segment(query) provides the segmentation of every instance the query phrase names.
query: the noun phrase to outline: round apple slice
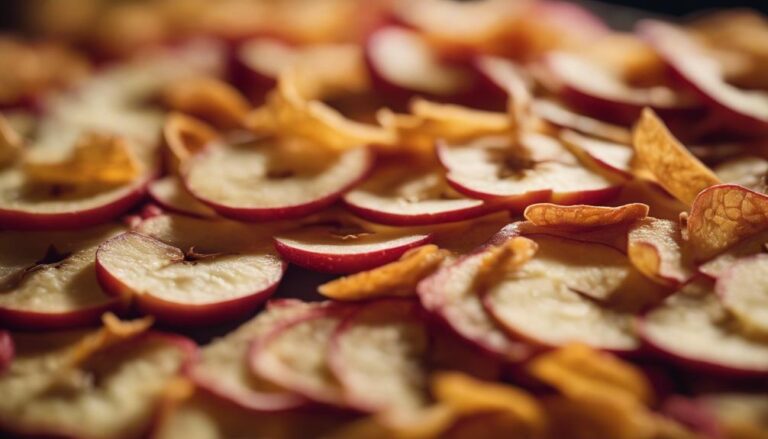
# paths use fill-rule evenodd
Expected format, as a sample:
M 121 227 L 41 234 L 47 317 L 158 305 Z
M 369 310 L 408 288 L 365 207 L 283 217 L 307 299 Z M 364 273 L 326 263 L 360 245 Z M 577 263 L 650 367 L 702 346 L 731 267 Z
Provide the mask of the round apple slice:
M 337 154 L 314 145 L 278 144 L 269 139 L 242 145 L 213 145 L 190 161 L 184 176 L 185 185 L 192 195 L 223 216 L 246 221 L 262 221 L 302 217 L 328 206 L 337 200 L 348 190 L 364 178 L 372 167 L 372 154 L 365 148 L 353 148 Z
M 311 310 L 279 325 L 263 336 L 253 340 L 250 353 L 250 365 L 255 373 L 276 384 L 318 402 L 335 406 L 346 406 L 345 397 L 341 385 L 333 375 L 327 362 L 327 354 L 334 332 L 352 308 L 333 304 Z
M 206 205 L 200 202 L 188 193 L 182 182 L 177 176 L 167 176 L 161 179 L 153 181 L 148 188 L 148 193 L 157 204 L 170 211 L 195 217 L 212 219 L 218 217 L 215 211 Z
M 599 118 L 621 124 L 626 124 L 634 122 L 644 107 L 651 107 L 662 113 L 672 115 L 684 115 L 700 108 L 689 98 L 683 97 L 672 89 L 662 86 L 647 88 L 636 88 L 626 83 L 614 73 L 580 56 L 557 51 L 547 56 L 546 63 L 548 70 L 558 81 L 558 92 L 561 98 L 572 106 Z
M 395 164 L 379 168 L 366 182 L 344 195 L 344 202 L 351 211 L 359 216 L 374 222 L 400 226 L 426 225 L 471 219 L 482 215 L 490 209 L 483 201 L 465 197 L 457 193 L 446 184 L 442 169 L 422 169 Z
M 725 82 L 720 65 L 701 44 L 683 30 L 673 25 L 653 20 L 644 20 L 637 25 L 639 32 L 656 50 L 666 63 L 687 86 L 721 112 L 730 123 L 726 127 L 750 134 L 765 134 L 768 130 L 768 94 L 740 89 Z
M 428 335 L 426 326 L 418 314 L 417 302 L 408 300 L 383 300 L 366 305 L 355 311 L 337 328 L 333 336 L 328 354 L 331 369 L 342 386 L 349 405 L 370 412 L 411 411 L 425 407 L 427 403 L 427 374 L 424 366 L 428 345 Z
M 649 312 L 640 320 L 639 331 L 643 340 L 648 346 L 665 355 L 684 364 L 710 372 L 741 375 L 765 375 L 768 371 L 768 344 L 745 337 L 729 324 L 727 312 L 709 286 L 693 282 L 667 299 L 657 308 Z
M 258 412 L 273 412 L 289 410 L 304 406 L 307 402 L 303 397 L 279 388 L 255 375 L 251 372 L 248 361 L 248 352 L 251 340 L 264 335 L 283 322 L 303 314 L 321 305 L 291 300 L 281 300 L 268 303 L 267 309 L 234 331 L 204 347 L 201 351 L 200 360 L 192 366 L 188 374 L 198 386 L 219 397 L 232 402 L 246 409 Z
M 296 265 L 316 271 L 328 273 L 345 274 L 368 270 L 396 260 L 410 249 L 429 243 L 432 238 L 431 234 L 417 233 L 396 229 L 376 230 L 361 223 L 356 224 L 330 223 L 331 224 L 309 225 L 297 230 L 280 234 L 274 238 L 276 249 L 284 259 Z
M 94 266 L 94 259 L 98 246 L 104 241 L 122 232 L 124 228 L 114 225 L 106 225 L 97 228 L 66 232 L 18 232 L 10 231 L 0 232 L 0 318 L 6 326 L 29 329 L 49 329 L 88 325 L 98 321 L 102 313 L 119 305 L 113 298 L 103 292 L 97 281 Z
M 189 326 L 221 322 L 246 315 L 273 293 L 286 267 L 269 244 L 269 230 L 227 221 L 209 221 L 180 216 L 161 215 L 145 220 L 135 232 L 129 232 L 115 237 L 101 245 L 96 254 L 96 271 L 99 282 L 107 292 L 126 301 L 133 301 L 140 310 L 170 324 Z
M 729 270 L 718 278 L 716 284 L 716 290 L 725 308 L 736 316 L 746 331 L 752 332 L 763 335 L 768 335 L 768 255 L 762 254 L 753 257 L 745 258 L 736 262 Z
M 178 336 L 155 333 L 146 333 L 102 348 L 79 361 L 73 362 L 81 350 L 93 345 L 90 333 L 14 334 L 16 356 L 8 371 L 0 376 L 0 390 L 4 396 L 0 402 L 0 429 L 24 436 L 47 437 L 129 438 L 140 437 L 148 433 L 168 381 L 188 364 L 194 358 L 196 347 L 192 341 Z
M 525 134 L 518 145 L 511 138 L 498 136 L 480 138 L 462 145 L 439 144 L 438 151 L 440 162 L 448 169 L 447 180 L 456 190 L 469 196 L 484 199 L 503 199 L 516 207 L 525 207 L 530 204 L 552 200 L 561 204 L 574 204 L 578 203 L 595 204 L 618 194 L 620 187 L 604 177 L 583 167 L 576 158 L 561 144 L 553 138 L 537 134 Z

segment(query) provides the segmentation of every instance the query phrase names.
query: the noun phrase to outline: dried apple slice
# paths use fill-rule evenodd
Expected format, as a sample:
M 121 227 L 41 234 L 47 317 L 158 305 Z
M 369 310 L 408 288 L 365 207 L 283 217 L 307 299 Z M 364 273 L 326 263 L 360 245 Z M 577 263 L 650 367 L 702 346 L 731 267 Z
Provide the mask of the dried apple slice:
M 595 171 L 606 171 L 616 175 L 619 179 L 633 179 L 632 161 L 634 154 L 633 149 L 625 144 L 601 140 L 581 135 L 569 130 L 565 130 L 560 133 L 559 137 L 582 162 L 591 166 Z
M 591 137 L 602 139 L 619 144 L 627 145 L 631 143 L 631 132 L 626 128 L 619 125 L 615 125 L 574 112 L 563 105 L 555 101 L 546 99 L 535 99 L 532 104 L 532 112 L 537 116 L 554 125 L 563 129 L 575 131 Z
M 371 412 L 394 411 L 412 411 L 426 406 L 428 402 L 426 361 L 429 342 L 427 328 L 419 315 L 417 303 L 406 299 L 390 299 L 371 303 L 355 311 L 341 323 L 334 333 L 328 353 L 328 359 L 331 369 L 343 388 L 346 400 L 350 406 Z
M 718 278 L 715 287 L 724 307 L 735 316 L 746 331 L 768 337 L 768 296 L 766 283 L 768 278 L 768 255 L 763 254 L 737 261 L 734 265 Z
M 301 54 L 301 49 L 280 39 L 265 37 L 255 37 L 242 42 L 236 49 L 234 66 L 232 75 L 235 83 L 245 90 L 248 96 L 257 100 L 263 99 L 264 94 L 275 86 L 277 78 L 281 71 L 293 64 Z
M 678 199 L 687 204 L 691 204 L 698 193 L 707 188 L 720 183 L 716 175 L 689 152 L 669 131 L 662 121 L 649 109 L 644 109 L 633 130 L 633 143 L 639 165 L 651 172 L 661 186 Z
M 561 52 L 555 52 L 546 57 L 546 67 L 558 82 L 557 92 L 562 99 L 571 105 L 599 118 L 625 124 L 633 122 L 645 106 L 678 115 L 692 112 L 697 109 L 696 103 L 671 89 L 663 86 L 644 88 L 634 87 L 628 84 L 614 72 L 578 55 Z
M 441 144 L 438 148 L 439 158 L 448 171 L 447 180 L 456 190 L 469 196 L 484 199 L 503 199 L 509 204 L 522 207 L 538 202 L 551 200 L 563 204 L 573 204 L 581 202 L 599 202 L 617 194 L 618 188 L 609 180 L 584 168 L 572 154 L 555 139 L 537 134 L 525 134 L 519 144 L 515 144 L 511 137 L 485 137 L 459 145 Z
M 608 207 L 584 205 L 563 206 L 547 203 L 529 205 L 524 212 L 525 218 L 535 226 L 554 227 L 562 229 L 573 230 L 587 229 L 631 223 L 646 217 L 650 208 L 646 204 L 636 203 L 615 207 Z
M 346 401 L 342 385 L 333 374 L 327 360 L 327 352 L 336 329 L 350 312 L 352 308 L 336 305 L 330 305 L 309 311 L 282 323 L 263 336 L 253 340 L 249 357 L 251 368 L 256 374 L 282 387 L 314 401 L 335 406 L 346 406 Z
M 19 232 L 7 231 L 0 233 L 0 290 L 0 317 L 6 326 L 34 329 L 46 329 L 82 326 L 97 322 L 104 311 L 119 307 L 118 302 L 104 293 L 97 282 L 93 263 L 97 248 L 104 241 L 122 232 L 123 228 L 116 225 L 105 225 L 97 228 L 68 232 Z
M 120 235 L 102 244 L 96 254 L 96 271 L 99 282 L 106 291 L 126 302 L 133 302 L 139 309 L 168 323 L 179 325 L 202 325 L 246 315 L 273 293 L 286 267 L 270 245 L 270 231 L 266 229 L 222 220 L 210 221 L 181 216 L 162 215 L 151 218 L 141 223 L 137 230 Z
M 318 306 L 294 300 L 282 300 L 268 303 L 267 309 L 235 330 L 205 346 L 201 351 L 200 360 L 191 367 L 188 374 L 198 386 L 219 397 L 232 402 L 243 408 L 257 412 L 275 412 L 298 408 L 307 404 L 304 398 L 280 388 L 254 375 L 249 366 L 248 357 L 250 342 L 254 339 L 264 335 L 282 322 L 296 317 Z
M 212 146 L 189 162 L 184 177 L 186 187 L 194 197 L 206 204 L 223 216 L 246 221 L 261 221 L 301 217 L 330 205 L 366 176 L 372 165 L 372 156 L 366 148 L 354 148 L 337 154 L 318 147 L 314 144 L 277 144 L 272 140 L 267 139 L 248 144 Z
M 722 275 L 737 261 L 742 258 L 757 255 L 764 252 L 766 248 L 766 243 L 768 243 L 768 232 L 761 232 L 745 239 L 721 253 L 698 267 L 699 272 L 715 280 Z
M 764 134 L 768 129 L 768 97 L 761 93 L 740 89 L 725 82 L 720 66 L 701 44 L 683 30 L 671 24 L 653 20 L 644 20 L 637 25 L 638 32 L 652 45 L 667 64 L 689 88 L 721 112 L 722 116 L 732 123 L 727 127 L 750 134 Z
M 79 332 L 71 333 L 64 332 L 56 334 L 14 334 L 16 356 L 8 372 L 0 375 L 0 388 L 5 396 L 0 403 L 0 427 L 14 433 L 26 435 L 108 438 L 129 438 L 143 436 L 150 428 L 167 382 L 194 358 L 196 348 L 193 342 L 182 337 L 157 333 L 148 333 L 115 342 L 92 351 L 76 363 L 72 363 L 71 357 L 88 342 L 91 334 Z M 110 416 L 103 415 L 105 409 Z
M 315 225 L 308 225 L 297 230 L 281 233 L 274 238 L 277 251 L 289 262 L 316 271 L 343 274 L 368 270 L 396 260 L 410 249 L 429 243 L 432 238 L 431 234 L 396 229 L 376 230 L 358 221 L 348 224 L 337 222 Z
M 164 156 L 169 173 L 178 175 L 183 163 L 188 162 L 191 157 L 200 152 L 210 143 L 218 137 L 217 131 L 212 127 L 202 121 L 180 113 L 171 113 L 167 117 L 162 129 L 163 143 L 166 154 Z
M 663 285 L 678 288 L 689 281 L 695 273 L 695 269 L 687 242 L 683 240 L 682 232 L 678 223 L 674 221 L 652 218 L 647 218 L 632 225 L 628 233 L 628 252 L 629 258 L 633 265 L 646 276 Z
M 162 94 L 162 98 L 167 106 L 175 111 L 192 115 L 211 122 L 213 125 L 227 129 L 242 128 L 244 119 L 252 107 L 244 96 L 231 85 L 215 78 L 207 77 L 198 77 L 185 79 L 168 84 Z
M 768 193 L 768 161 L 763 158 L 755 156 L 743 156 L 729 160 L 718 165 L 714 169 L 715 174 L 725 183 L 735 184 L 746 187 L 751 190 L 762 193 Z
M 476 278 L 486 264 L 486 249 L 503 243 L 519 234 L 516 226 L 508 226 L 500 231 L 490 239 L 488 244 L 439 269 L 433 274 L 420 282 L 417 289 L 420 300 L 425 309 L 440 318 L 452 330 L 467 341 L 496 356 L 512 362 L 519 362 L 531 354 L 526 345 L 509 338 L 485 311 L 476 288 Z
M 610 205 L 620 205 L 632 203 L 642 203 L 649 206 L 649 217 L 678 221 L 681 213 L 686 212 L 689 207 L 670 195 L 656 183 L 644 178 L 636 178 L 626 182 L 622 189 L 622 192 Z
M 695 260 L 706 261 L 742 240 L 763 231 L 768 228 L 768 196 L 737 185 L 724 184 L 711 187 L 701 192 L 694 201 L 687 222 L 688 237 Z
M 657 351 L 683 364 L 711 372 L 742 375 L 765 375 L 768 371 L 768 344 L 748 338 L 734 329 L 728 321 L 728 314 L 709 285 L 702 283 L 692 283 L 667 299 L 657 308 L 649 312 L 640 320 L 639 333 L 645 343 Z
M 148 187 L 148 194 L 158 205 L 172 212 L 189 215 L 195 217 L 212 219 L 218 217 L 217 213 L 208 206 L 200 202 L 189 193 L 185 187 L 181 179 L 175 176 L 168 176 L 154 181 Z
M 452 189 L 445 181 L 442 169 L 437 169 L 412 166 L 404 167 L 400 164 L 393 164 L 389 166 L 379 167 L 370 178 L 344 196 L 344 202 L 352 212 L 368 220 L 385 224 L 403 226 L 423 225 L 465 220 L 482 215 L 489 210 L 488 205 L 480 200 L 465 197 Z

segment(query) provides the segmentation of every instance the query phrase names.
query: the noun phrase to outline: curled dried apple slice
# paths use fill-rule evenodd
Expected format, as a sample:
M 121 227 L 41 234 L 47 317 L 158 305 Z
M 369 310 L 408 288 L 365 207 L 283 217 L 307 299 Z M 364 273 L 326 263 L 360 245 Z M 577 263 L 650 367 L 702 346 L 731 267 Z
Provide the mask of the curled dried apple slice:
M 427 276 L 440 266 L 450 253 L 430 244 L 409 250 L 401 256 L 399 260 L 381 266 L 368 271 L 361 272 L 334 280 L 319 286 L 317 292 L 331 299 L 343 301 L 352 300 L 364 300 L 383 297 L 414 295 L 418 282 Z
M 663 285 L 678 288 L 689 281 L 695 273 L 688 244 L 683 239 L 682 232 L 678 223 L 674 221 L 652 218 L 647 218 L 632 225 L 628 233 L 628 253 L 630 261 L 638 270 L 651 279 Z
M 737 185 L 724 184 L 708 188 L 700 193 L 694 201 L 687 222 L 688 237 L 695 260 L 707 260 L 742 240 L 763 231 L 768 228 L 768 196 Z
M 535 99 L 532 104 L 532 112 L 539 117 L 552 124 L 563 129 L 572 130 L 593 137 L 625 145 L 631 143 L 631 132 L 623 126 L 615 125 L 574 112 L 563 105 L 555 101 L 546 99 Z
M 346 406 L 346 401 L 342 385 L 334 375 L 327 361 L 327 352 L 336 329 L 350 312 L 352 308 L 336 305 L 329 305 L 306 312 L 279 325 L 266 334 L 253 340 L 249 356 L 249 363 L 256 374 L 282 387 L 317 402 L 338 406 Z
M 718 278 L 715 287 L 724 307 L 736 317 L 745 331 L 768 337 L 768 256 L 763 254 L 740 260 Z
M 163 99 L 168 107 L 175 111 L 191 114 L 209 121 L 216 126 L 230 129 L 243 127 L 243 122 L 251 107 L 248 101 L 232 86 L 220 80 L 209 77 L 199 77 L 186 79 L 168 84 L 163 92 Z
M 430 167 L 416 166 L 403 167 L 402 163 L 380 166 L 370 178 L 344 196 L 344 202 L 352 212 L 366 219 L 379 223 L 402 226 L 424 225 L 472 219 L 487 212 L 491 208 L 483 201 L 466 197 L 458 193 L 447 184 L 442 169 Z
M 75 365 L 68 359 L 88 341 L 91 334 L 79 332 L 63 332 L 56 334 L 15 334 L 16 357 L 8 372 L 0 376 L 0 388 L 6 396 L 0 403 L 0 424 L 5 430 L 24 435 L 63 435 L 73 437 L 116 438 L 138 437 L 148 432 L 168 381 L 193 359 L 196 347 L 192 341 L 182 337 L 151 332 L 121 340 L 92 351 Z M 112 415 L 104 416 L 102 410 L 108 410 Z
M 343 388 L 346 401 L 350 406 L 371 412 L 394 411 L 412 411 L 426 406 L 428 402 L 426 361 L 428 345 L 428 334 L 426 326 L 419 315 L 417 303 L 409 300 L 388 299 L 365 305 L 348 316 L 335 331 L 328 352 L 328 359 L 331 369 Z
M 737 184 L 757 192 L 764 193 L 768 193 L 768 161 L 763 158 L 755 156 L 744 156 L 729 160 L 718 165 L 714 169 L 715 174 L 725 183 Z
M 215 395 L 246 409 L 258 412 L 274 412 L 298 408 L 306 404 L 305 399 L 270 383 L 253 374 L 247 362 L 250 343 L 253 339 L 264 335 L 282 322 L 296 317 L 320 305 L 311 304 L 293 300 L 268 302 L 267 309 L 225 336 L 215 340 L 201 350 L 200 360 L 191 367 L 189 374 L 195 384 Z
M 636 203 L 615 207 L 608 207 L 584 205 L 563 206 L 547 203 L 529 205 L 524 212 L 525 218 L 535 226 L 553 227 L 571 230 L 588 229 L 630 223 L 646 217 L 649 209 L 647 205 L 640 203 Z
M 697 194 L 708 187 L 718 184 L 720 181 L 714 173 L 691 154 L 669 131 L 662 121 L 649 109 L 644 109 L 633 131 L 633 143 L 639 165 L 649 171 L 664 189 L 684 203 L 688 204 L 692 203 Z
M 768 373 L 768 344 L 745 337 L 728 322 L 727 312 L 707 283 L 694 283 L 687 286 L 667 299 L 657 308 L 646 314 L 640 321 L 639 331 L 644 343 L 661 353 L 683 364 L 713 372 L 732 374 L 763 375 Z
M 443 267 L 419 283 L 417 290 L 421 302 L 425 309 L 440 318 L 447 326 L 469 342 L 492 354 L 514 363 L 524 359 L 531 354 L 527 346 L 509 338 L 484 310 L 476 288 L 477 277 L 482 271 L 487 261 L 485 249 L 502 244 L 518 234 L 516 226 L 508 226 L 492 237 L 487 245 L 476 250 Z
M 448 169 L 447 180 L 458 191 L 467 195 L 484 199 L 503 199 L 511 205 L 523 207 L 533 203 L 551 200 L 564 204 L 604 200 L 616 194 L 618 189 L 611 181 L 584 168 L 572 154 L 555 139 L 537 134 L 525 134 L 518 145 L 509 137 L 494 136 L 481 138 L 459 145 L 443 144 L 438 147 L 440 162 Z
M 269 231 L 262 228 L 222 220 L 211 221 L 179 216 L 161 215 L 142 222 L 136 231 L 119 235 L 102 244 L 96 254 L 96 271 L 99 282 L 106 291 L 126 302 L 132 302 L 141 310 L 171 324 L 182 325 L 200 325 L 223 321 L 247 314 L 272 294 L 283 275 L 285 265 L 270 246 Z
M 105 240 L 122 232 L 122 228 L 116 225 L 105 225 L 97 228 L 68 232 L 19 232 L 5 231 L 0 234 L 0 301 L 0 317 L 7 326 L 35 329 L 46 329 L 82 326 L 97 322 L 102 313 L 119 305 L 114 299 L 104 293 L 97 282 L 93 263 L 97 248 Z
M 740 89 L 725 82 L 720 66 L 701 44 L 683 30 L 674 25 L 654 20 L 644 20 L 638 24 L 638 31 L 655 49 L 667 64 L 686 85 L 717 109 L 732 123 L 729 128 L 752 134 L 764 134 L 768 128 L 768 99 L 764 94 Z
M 201 151 L 206 145 L 214 140 L 218 135 L 216 131 L 210 126 L 203 122 L 192 117 L 178 113 L 171 113 L 166 119 L 163 129 L 163 143 L 168 152 L 167 156 L 169 171 L 177 175 L 182 164 L 188 161 L 195 154 Z
M 601 140 L 581 135 L 569 130 L 565 130 L 560 133 L 559 138 L 568 146 L 570 151 L 575 155 L 584 163 L 591 166 L 593 170 L 607 172 L 613 174 L 622 179 L 633 179 L 632 161 L 634 154 L 633 149 L 624 144 Z
M 154 181 L 148 187 L 148 194 L 158 205 L 172 212 L 203 218 L 213 219 L 218 217 L 217 213 L 208 206 L 202 203 L 195 198 L 188 192 L 180 178 L 170 175 Z
M 337 154 L 303 142 L 278 143 L 267 139 L 244 144 L 230 145 L 213 145 L 192 160 L 184 173 L 184 183 L 191 194 L 223 216 L 246 221 L 260 221 L 301 217 L 329 206 L 365 177 L 372 165 L 372 155 L 366 148 L 354 148 Z

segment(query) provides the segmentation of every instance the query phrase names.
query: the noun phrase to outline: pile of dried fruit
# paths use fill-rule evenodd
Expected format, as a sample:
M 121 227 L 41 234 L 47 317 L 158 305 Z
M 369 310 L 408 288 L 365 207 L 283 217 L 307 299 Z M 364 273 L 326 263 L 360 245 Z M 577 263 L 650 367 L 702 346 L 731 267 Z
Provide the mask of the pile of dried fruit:
M 768 51 L 768 20 L 748 12 L 722 12 L 683 25 L 641 20 L 633 33 L 614 32 L 587 11 L 567 2 L 541 1 L 173 0 L 116 3 L 97 1 L 34 3 L 30 21 L 57 43 L 37 44 L 9 38 L 0 43 L 0 84 L 0 284 L 0 431 L 7 435 L 100 438 L 391 438 L 756 439 L 768 437 L 768 147 Z

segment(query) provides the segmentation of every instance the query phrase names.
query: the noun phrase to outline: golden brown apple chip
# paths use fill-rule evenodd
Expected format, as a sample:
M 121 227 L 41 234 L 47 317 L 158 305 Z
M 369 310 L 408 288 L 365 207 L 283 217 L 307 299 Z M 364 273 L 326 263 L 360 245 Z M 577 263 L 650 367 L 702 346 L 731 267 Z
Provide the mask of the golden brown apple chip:
M 434 271 L 451 253 L 430 244 L 410 250 L 403 255 L 399 260 L 373 269 L 337 279 L 321 285 L 317 290 L 324 296 L 337 300 L 364 300 L 382 297 L 414 295 L 416 286 L 419 281 Z
M 480 266 L 475 277 L 475 283 L 476 291 L 483 291 L 487 288 L 494 285 L 505 273 L 516 270 L 532 259 L 538 250 L 538 244 L 534 241 L 524 237 L 518 236 L 508 240 L 501 245 L 495 246 L 484 252 Z
M 528 206 L 524 212 L 525 218 L 536 226 L 552 227 L 573 230 L 586 229 L 630 223 L 646 217 L 650 206 L 640 203 L 634 203 L 616 207 L 610 207 L 583 205 L 566 206 L 547 203 L 541 203 Z
M 128 321 L 123 321 L 118 318 L 112 313 L 107 313 L 102 316 L 103 327 L 96 331 L 82 338 L 74 348 L 69 353 L 68 361 L 70 366 L 74 367 L 86 360 L 92 355 L 113 345 L 136 336 L 147 331 L 151 327 L 154 322 L 153 318 L 148 316 L 140 319 Z
M 198 77 L 180 81 L 170 84 L 163 92 L 163 100 L 172 110 L 193 115 L 209 121 L 216 126 L 229 129 L 242 127 L 245 118 L 252 107 L 244 96 L 232 86 L 220 80 L 207 77 Z
M 743 239 L 768 229 L 768 196 L 737 185 L 725 184 L 715 186 L 702 191 L 694 200 L 687 222 L 688 239 L 692 248 L 694 260 L 702 261 L 710 259 Z
M 633 135 L 633 142 L 639 166 L 651 173 L 662 187 L 681 201 L 690 205 L 698 193 L 709 187 L 721 183 L 712 171 L 692 155 L 670 132 L 664 124 L 651 109 L 645 108 L 634 128 Z
M 180 166 L 198 152 L 206 145 L 219 135 L 214 128 L 202 121 L 180 113 L 171 113 L 166 119 L 163 129 L 163 137 L 164 145 L 169 153 L 168 162 L 172 172 L 178 172 Z
M 91 132 L 81 136 L 77 142 L 70 156 L 63 161 L 59 162 L 28 161 L 24 163 L 24 169 L 27 177 L 30 181 L 49 184 L 119 184 L 131 182 L 144 171 L 143 166 L 125 139 L 115 135 Z
M 682 232 L 678 222 L 674 221 L 654 218 L 646 218 L 634 224 L 630 229 L 628 235 L 628 256 L 633 265 L 644 275 L 658 283 L 672 287 L 678 287 L 685 283 L 694 275 L 695 271 L 687 243 L 683 239 Z

